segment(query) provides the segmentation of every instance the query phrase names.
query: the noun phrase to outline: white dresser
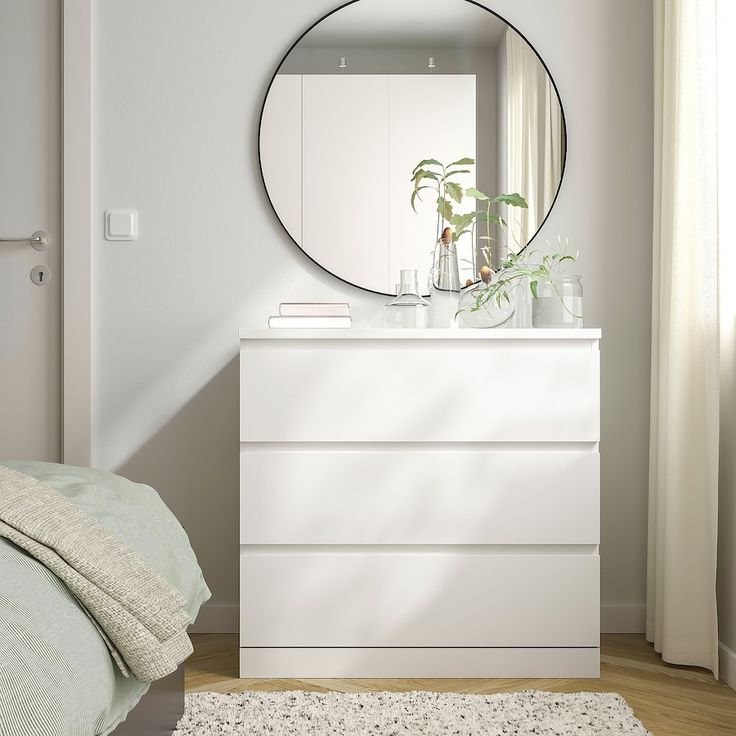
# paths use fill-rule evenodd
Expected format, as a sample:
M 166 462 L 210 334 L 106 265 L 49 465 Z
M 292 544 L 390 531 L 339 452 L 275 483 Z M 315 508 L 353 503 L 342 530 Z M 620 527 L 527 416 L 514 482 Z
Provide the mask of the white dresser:
M 245 330 L 240 331 L 240 675 L 249 677 L 597 677 L 599 670 L 599 330 Z

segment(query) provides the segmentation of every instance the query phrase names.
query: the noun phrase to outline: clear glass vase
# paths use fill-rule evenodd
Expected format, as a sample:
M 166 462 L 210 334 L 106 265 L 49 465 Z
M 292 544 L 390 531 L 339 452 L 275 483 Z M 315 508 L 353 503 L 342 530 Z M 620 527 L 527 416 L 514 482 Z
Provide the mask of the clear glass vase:
M 546 281 L 539 281 L 536 288 L 536 295 L 532 301 L 532 323 L 535 328 L 579 328 L 583 326 L 583 290 L 580 274 L 556 274 Z
M 457 249 L 457 243 L 453 242 L 450 227 L 445 229 L 435 247 L 430 277 L 431 327 L 457 327 L 456 315 L 458 311 L 461 291 Z
M 417 270 L 407 269 L 400 272 L 400 283 L 397 297 L 384 306 L 384 326 L 391 328 L 425 328 L 429 326 L 429 319 L 430 307 L 427 301 L 419 295 Z
M 516 289 L 507 291 L 509 297 L 509 301 L 502 297 L 499 301 L 494 298 L 484 299 L 484 293 L 491 287 L 493 282 L 489 278 L 488 282 L 480 281 L 464 289 L 461 293 L 458 317 L 459 326 L 463 328 L 494 328 L 504 326 L 514 314 L 516 307 Z

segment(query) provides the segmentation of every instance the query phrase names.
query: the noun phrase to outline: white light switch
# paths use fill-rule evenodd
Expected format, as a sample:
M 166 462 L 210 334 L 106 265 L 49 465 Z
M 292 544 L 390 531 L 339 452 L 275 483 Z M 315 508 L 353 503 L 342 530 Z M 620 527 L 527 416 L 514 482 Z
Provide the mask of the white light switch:
M 138 224 L 137 211 L 126 209 L 111 209 L 105 211 L 105 238 L 108 240 L 135 240 L 138 236 Z

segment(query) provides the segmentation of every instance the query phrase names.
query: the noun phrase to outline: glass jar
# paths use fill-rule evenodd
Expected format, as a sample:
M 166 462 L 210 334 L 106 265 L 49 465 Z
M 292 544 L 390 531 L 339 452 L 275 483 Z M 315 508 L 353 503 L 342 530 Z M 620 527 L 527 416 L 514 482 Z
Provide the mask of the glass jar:
M 398 291 L 398 296 L 384 306 L 384 326 L 391 328 L 428 328 L 430 307 L 428 302 L 419 295 L 417 270 L 413 269 L 400 270 L 401 281 Z
M 583 326 L 583 291 L 580 274 L 554 274 L 547 280 L 537 282 L 536 295 L 532 301 L 532 323 L 535 328 L 579 328 Z

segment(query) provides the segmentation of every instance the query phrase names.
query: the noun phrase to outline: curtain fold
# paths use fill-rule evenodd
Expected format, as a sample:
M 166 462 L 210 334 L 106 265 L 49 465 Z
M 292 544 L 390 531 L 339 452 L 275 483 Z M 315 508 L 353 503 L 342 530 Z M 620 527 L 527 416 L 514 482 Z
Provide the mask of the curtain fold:
M 551 80 L 540 60 L 527 43 L 514 30 L 508 29 L 505 34 L 507 65 L 507 121 L 508 139 L 507 144 L 508 178 L 504 192 L 517 192 L 526 198 L 529 206 L 526 210 L 516 210 L 512 213 L 516 226 L 511 229 L 521 248 L 535 234 L 554 201 L 561 177 L 564 148 L 562 114 L 557 95 Z M 509 247 L 515 250 L 514 243 L 510 242 Z
M 667 662 L 707 667 L 718 675 L 718 639 L 716 593 L 718 502 L 719 385 L 718 263 L 716 54 L 716 0 L 655 0 L 655 169 L 653 255 L 653 295 L 647 620 L 647 637 Z

